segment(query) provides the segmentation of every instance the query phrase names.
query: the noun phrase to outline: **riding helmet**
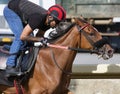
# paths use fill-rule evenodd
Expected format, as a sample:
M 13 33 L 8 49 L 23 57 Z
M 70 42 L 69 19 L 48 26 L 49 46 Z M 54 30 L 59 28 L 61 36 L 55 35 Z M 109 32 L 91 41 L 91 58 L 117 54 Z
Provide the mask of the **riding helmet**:
M 48 13 L 52 16 L 53 16 L 54 20 L 60 21 L 66 19 L 66 13 L 65 9 L 61 6 L 57 4 L 52 6 L 48 9 Z

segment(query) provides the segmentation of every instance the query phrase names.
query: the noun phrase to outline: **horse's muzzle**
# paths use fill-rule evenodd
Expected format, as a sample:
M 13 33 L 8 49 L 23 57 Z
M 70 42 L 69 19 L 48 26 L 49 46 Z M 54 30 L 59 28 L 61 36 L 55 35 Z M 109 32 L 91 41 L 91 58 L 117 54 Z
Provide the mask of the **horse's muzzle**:
M 96 53 L 97 54 L 105 60 L 106 60 L 112 57 L 114 52 L 114 51 L 111 47 L 109 43 L 107 38 L 104 38 L 100 40 L 95 43 L 94 44 L 94 50 L 93 48 L 92 53 Z
M 108 39 L 109 38 L 102 38 L 102 39 L 96 42 L 95 42 L 93 46 L 96 48 L 100 48 L 104 46 L 102 45 L 109 44 Z

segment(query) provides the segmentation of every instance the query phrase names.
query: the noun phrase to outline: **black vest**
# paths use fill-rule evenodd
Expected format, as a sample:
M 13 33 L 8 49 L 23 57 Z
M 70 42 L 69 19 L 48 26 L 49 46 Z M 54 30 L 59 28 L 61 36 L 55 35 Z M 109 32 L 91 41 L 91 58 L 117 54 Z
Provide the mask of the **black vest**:
M 47 10 L 46 10 L 38 5 L 33 3 L 34 2 L 31 2 L 27 0 L 11 0 L 8 5 L 8 7 L 17 13 L 21 18 L 24 23 L 26 23 L 29 18 L 30 15 L 36 13 L 41 14 L 39 15 L 46 14 L 47 14 Z

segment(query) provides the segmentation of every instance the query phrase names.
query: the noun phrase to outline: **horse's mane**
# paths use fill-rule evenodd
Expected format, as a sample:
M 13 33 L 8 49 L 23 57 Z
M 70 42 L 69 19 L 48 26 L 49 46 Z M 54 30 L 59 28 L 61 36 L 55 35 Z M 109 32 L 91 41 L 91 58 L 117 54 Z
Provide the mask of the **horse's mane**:
M 75 24 L 76 23 L 66 22 L 60 22 L 58 26 L 57 25 L 56 30 L 57 34 L 54 34 L 54 32 L 50 32 L 49 36 L 51 37 L 50 41 L 53 41 L 58 39 L 68 32 Z

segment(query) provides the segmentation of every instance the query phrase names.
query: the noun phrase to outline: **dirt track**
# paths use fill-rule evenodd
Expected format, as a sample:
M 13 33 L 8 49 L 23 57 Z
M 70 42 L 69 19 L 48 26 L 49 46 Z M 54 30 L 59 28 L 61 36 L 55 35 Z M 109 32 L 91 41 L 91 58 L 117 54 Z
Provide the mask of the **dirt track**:
M 120 79 L 77 79 L 75 80 L 76 79 L 72 80 L 70 87 L 70 88 L 74 93 L 75 94 L 120 94 L 120 88 L 119 90 L 120 86 Z

